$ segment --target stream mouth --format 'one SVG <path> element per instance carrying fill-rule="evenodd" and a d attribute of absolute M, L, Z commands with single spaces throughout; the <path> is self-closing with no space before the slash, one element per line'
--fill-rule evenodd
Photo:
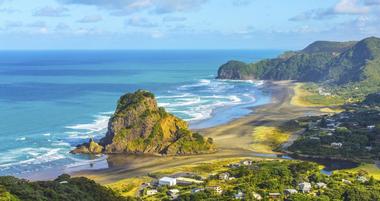
<path fill-rule="evenodd" d="M 292 155 L 290 156 L 284 156 L 292 159 L 293 159 L 305 161 L 314 162 L 324 166 L 324 167 L 321 171 L 321 173 L 323 173 L 327 175 L 331 175 L 334 171 L 339 170 L 351 169 L 356 168 L 360 166 L 360 164 L 361 163 L 348 160 L 337 159 L 321 158 L 304 157 Z"/>

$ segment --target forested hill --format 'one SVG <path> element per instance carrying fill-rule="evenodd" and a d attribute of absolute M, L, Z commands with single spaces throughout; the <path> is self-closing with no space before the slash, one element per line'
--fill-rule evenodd
<path fill-rule="evenodd" d="M 380 38 L 370 37 L 357 42 L 338 42 L 318 41 L 311 44 L 302 50 L 286 52 L 275 59 L 268 59 L 249 64 L 238 61 L 230 61 L 223 65 L 219 68 L 217 78 L 222 79 L 249 79 L 272 80 L 292 80 L 312 82 L 322 82 L 340 85 L 356 82 L 366 82 L 366 84 L 380 84 Z"/>

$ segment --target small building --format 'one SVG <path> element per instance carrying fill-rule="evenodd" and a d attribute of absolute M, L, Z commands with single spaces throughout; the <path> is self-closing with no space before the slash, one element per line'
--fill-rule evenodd
<path fill-rule="evenodd" d="M 252 160 L 245 160 L 241 161 L 241 164 L 245 166 L 250 166 L 254 163 L 253 162 Z"/>
<path fill-rule="evenodd" d="M 241 191 L 237 191 L 239 192 L 235 194 L 234 197 L 234 198 L 239 200 L 244 199 L 244 195 L 245 196 L 243 192 Z"/>
<path fill-rule="evenodd" d="M 174 178 L 168 177 L 164 177 L 160 179 L 159 180 L 159 185 L 161 186 L 165 185 L 170 186 L 175 186 L 176 184 L 176 179 Z"/>
<path fill-rule="evenodd" d="M 281 194 L 277 192 L 273 193 L 269 193 L 269 198 L 274 199 L 279 199 L 281 196 Z"/>
<path fill-rule="evenodd" d="M 62 181 L 60 182 L 58 183 L 60 184 L 68 184 L 68 181 Z"/>
<path fill-rule="evenodd" d="M 259 194 L 255 192 L 252 192 L 252 195 L 254 199 L 258 200 L 262 200 L 262 196 Z"/>
<path fill-rule="evenodd" d="M 294 194 L 299 192 L 295 189 L 285 189 L 285 194 L 287 195 L 289 195 Z"/>
<path fill-rule="evenodd" d="M 155 189 L 150 189 L 146 191 L 146 195 L 149 196 L 157 194 L 159 192 Z"/>
<path fill-rule="evenodd" d="M 178 197 L 180 191 L 177 189 L 171 189 L 168 191 L 168 195 L 173 199 L 179 198 Z"/>
<path fill-rule="evenodd" d="M 308 182 L 303 182 L 299 184 L 300 191 L 302 191 L 304 193 L 309 193 L 311 190 L 311 184 Z"/>
<path fill-rule="evenodd" d="M 227 165 L 231 168 L 239 168 L 241 165 L 238 163 L 235 163 Z"/>
<path fill-rule="evenodd" d="M 206 188 L 216 192 L 218 194 L 222 194 L 223 192 L 222 188 L 219 186 L 210 186 Z"/>
<path fill-rule="evenodd" d="M 331 147 L 337 149 L 341 148 L 343 145 L 342 143 L 338 142 L 334 142 L 330 144 Z"/>
<path fill-rule="evenodd" d="M 230 176 L 231 175 L 227 172 L 226 172 L 219 174 L 219 179 L 222 180 L 228 180 Z"/>
<path fill-rule="evenodd" d="M 318 182 L 317 184 L 316 182 L 316 186 L 318 189 L 322 189 L 327 188 L 327 185 L 326 184 L 322 182 Z"/>
<path fill-rule="evenodd" d="M 344 179 L 342 179 L 342 182 L 346 184 L 352 184 L 352 182 L 348 180 Z"/>
<path fill-rule="evenodd" d="M 376 128 L 376 126 L 374 125 L 373 125 L 366 126 L 368 127 L 366 128 L 371 130 Z"/>
<path fill-rule="evenodd" d="M 357 181 L 362 182 L 360 183 L 365 183 L 369 180 L 367 178 L 363 176 L 359 176 L 358 178 L 357 176 Z"/>

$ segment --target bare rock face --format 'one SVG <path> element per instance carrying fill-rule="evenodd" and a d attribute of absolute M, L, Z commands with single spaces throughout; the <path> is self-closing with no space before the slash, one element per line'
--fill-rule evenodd
<path fill-rule="evenodd" d="M 100 146 L 104 147 L 102 150 L 103 153 L 145 153 L 167 155 L 180 155 L 206 153 L 214 150 L 214 146 L 211 138 L 206 139 L 201 135 L 190 131 L 186 122 L 166 112 L 164 108 L 158 107 L 154 95 L 147 91 L 139 90 L 134 93 L 129 93 L 124 95 L 120 98 L 114 115 L 109 119 L 108 130 L 105 137 L 100 140 Z M 81 148 L 76 152 L 82 153 L 86 153 L 87 149 Z"/>

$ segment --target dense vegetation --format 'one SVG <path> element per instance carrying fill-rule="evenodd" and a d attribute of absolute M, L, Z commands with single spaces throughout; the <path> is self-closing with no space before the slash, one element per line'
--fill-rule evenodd
<path fill-rule="evenodd" d="M 171 189 L 176 189 L 180 192 L 177 200 L 181 201 L 220 200 L 236 200 L 240 199 L 247 200 L 274 200 L 301 201 L 327 201 L 331 200 L 358 201 L 380 200 L 380 182 L 368 176 L 366 172 L 361 172 L 356 174 L 343 172 L 334 174 L 330 176 L 321 173 L 317 164 L 308 162 L 282 161 L 268 161 L 254 162 L 248 165 L 239 164 L 230 165 L 225 172 L 221 172 L 217 175 L 212 175 L 205 179 L 203 184 L 179 185 L 171 187 L 158 187 L 158 193 L 152 196 L 143 197 L 147 200 L 169 200 L 173 199 L 166 193 Z M 302 191 L 301 183 L 305 182 L 310 184 L 310 191 Z M 219 177 L 221 173 L 229 175 L 229 178 L 223 179 Z M 215 187 L 219 187 L 221 192 L 214 191 Z M 291 189 L 291 193 L 287 193 L 287 189 Z"/>
<path fill-rule="evenodd" d="M 134 93 L 128 93 L 124 95 L 119 99 L 115 113 L 109 120 L 108 129 L 106 136 L 100 140 L 99 144 L 92 141 L 81 145 L 71 152 L 76 153 L 98 153 L 102 152 L 109 153 L 147 153 L 167 155 L 179 155 L 205 153 L 213 151 L 214 147 L 212 138 L 205 139 L 202 135 L 190 131 L 186 122 L 167 112 L 162 107 L 158 107 L 154 95 L 147 91 L 139 90 Z"/>
<path fill-rule="evenodd" d="M 68 175 L 62 175 L 53 181 L 45 181 L 31 182 L 13 177 L 8 176 L 6 177 L 0 177 L 0 200 L 3 201 L 121 201 L 136 200 L 133 198 L 122 197 L 114 192 L 112 190 L 98 184 L 93 181 L 83 177 L 77 178 L 72 178 Z"/>
<path fill-rule="evenodd" d="M 328 115 L 317 117 L 307 117 L 297 120 L 301 127 L 302 126 L 306 128 L 306 130 L 300 138 L 296 140 L 289 150 L 296 153 L 316 156 L 341 158 L 370 161 L 379 159 L 380 155 L 380 104 L 379 94 L 369 94 L 362 104 L 352 104 L 344 106 L 345 111 L 334 115 Z"/>
<path fill-rule="evenodd" d="M 291 52 L 287 52 L 277 58 L 263 60 L 256 63 L 247 64 L 239 61 L 231 61 L 221 66 L 218 71 L 218 78 L 223 79 L 252 79 L 275 80 L 295 80 L 305 82 L 315 82 L 322 83 L 333 92 L 340 92 L 344 98 L 355 96 L 361 98 L 370 93 L 376 92 L 380 90 L 380 38 L 370 37 L 358 42 L 333 42 L 319 41 L 313 43 L 301 51 Z"/>

